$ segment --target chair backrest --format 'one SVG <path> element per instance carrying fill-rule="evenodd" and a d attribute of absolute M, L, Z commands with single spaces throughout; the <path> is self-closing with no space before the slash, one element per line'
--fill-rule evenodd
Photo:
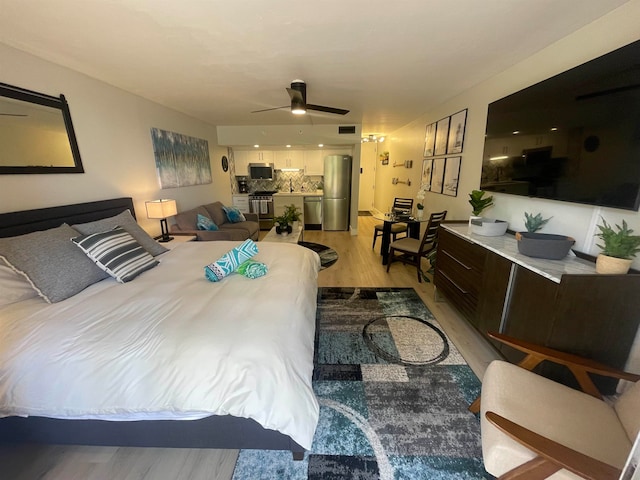
<path fill-rule="evenodd" d="M 425 231 L 422 238 L 419 251 L 420 253 L 424 252 L 426 247 L 430 250 L 434 247 L 437 239 L 438 228 L 442 222 L 446 218 L 447 210 L 442 212 L 434 213 L 431 214 Z"/>
<path fill-rule="evenodd" d="M 392 212 L 410 213 L 412 209 L 413 205 L 413 198 L 401 198 L 395 197 L 393 205 Z"/>

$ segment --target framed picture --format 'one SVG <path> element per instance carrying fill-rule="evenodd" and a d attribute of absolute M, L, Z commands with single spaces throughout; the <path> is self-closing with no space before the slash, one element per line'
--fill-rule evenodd
<path fill-rule="evenodd" d="M 444 173 L 443 189 L 442 193 L 451 196 L 457 196 L 458 185 L 459 181 L 459 175 L 461 163 L 461 159 L 460 155 L 455 157 L 446 157 Z"/>
<path fill-rule="evenodd" d="M 435 147 L 434 151 L 434 155 L 443 155 L 447 153 L 447 142 L 449 130 L 450 118 L 452 117 L 445 117 L 437 122 L 436 128 Z"/>
<path fill-rule="evenodd" d="M 212 178 L 208 144 L 207 140 L 188 136 L 178 133 L 163 130 L 156 128 L 151 128 L 151 134 L 157 173 L 161 189 L 175 188 L 194 185 L 211 184 Z"/>
<path fill-rule="evenodd" d="M 424 143 L 424 149 L 423 156 L 426 157 L 434 156 L 435 139 L 436 131 L 436 124 L 435 122 L 426 126 L 425 138 Z"/>
<path fill-rule="evenodd" d="M 466 124 L 467 108 L 454 114 L 450 118 L 450 123 L 447 146 L 447 154 L 452 154 L 461 153 L 463 150 L 464 137 Z"/>
<path fill-rule="evenodd" d="M 431 179 L 431 187 L 430 191 L 437 193 L 442 193 L 444 177 L 445 165 L 445 158 L 434 158 L 433 161 L 433 165 Z"/>
<path fill-rule="evenodd" d="M 426 191 L 431 191 L 431 180 L 433 164 L 433 159 L 423 159 L 422 170 L 421 183 L 421 187 Z"/>

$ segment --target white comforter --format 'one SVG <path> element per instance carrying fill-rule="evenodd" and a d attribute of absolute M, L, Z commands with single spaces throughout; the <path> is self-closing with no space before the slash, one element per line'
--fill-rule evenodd
<path fill-rule="evenodd" d="M 107 279 L 60 303 L 47 304 L 40 299 L 32 299 L 0 308 L 0 416 L 31 415 L 61 418 L 88 418 L 114 420 L 151 419 L 194 419 L 216 414 L 227 414 L 254 419 L 262 425 L 290 436 L 305 449 L 310 449 L 320 409 L 311 385 L 319 256 L 306 248 L 289 244 L 259 243 L 259 252 L 255 259 L 269 265 L 268 275 L 252 280 L 234 273 L 217 284 L 205 280 L 203 268 L 239 242 L 188 242 L 158 257 L 162 263 L 126 285 Z"/>

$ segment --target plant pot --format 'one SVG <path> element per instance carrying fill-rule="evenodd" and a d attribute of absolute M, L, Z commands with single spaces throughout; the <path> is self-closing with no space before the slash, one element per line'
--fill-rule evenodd
<path fill-rule="evenodd" d="M 479 218 L 470 220 L 470 227 L 469 231 L 478 235 L 485 236 L 501 236 L 506 233 L 508 226 L 508 222 L 501 220 L 479 217 Z"/>
<path fill-rule="evenodd" d="M 292 227 L 289 225 L 284 226 L 276 225 L 276 233 L 279 234 L 283 235 L 287 235 L 292 232 Z"/>
<path fill-rule="evenodd" d="M 423 218 L 424 210 L 425 209 L 417 209 L 416 212 L 416 219 L 421 220 Z"/>
<path fill-rule="evenodd" d="M 609 256 L 602 254 L 598 254 L 596 261 L 596 272 L 599 274 L 626 274 L 630 268 L 632 261 L 631 259 L 623 259 Z"/>
<path fill-rule="evenodd" d="M 546 234 L 527 232 L 517 232 L 516 236 L 518 251 L 523 254 L 531 257 L 558 260 L 563 259 L 568 253 L 570 249 L 576 242 L 573 238 L 562 235 Z"/>

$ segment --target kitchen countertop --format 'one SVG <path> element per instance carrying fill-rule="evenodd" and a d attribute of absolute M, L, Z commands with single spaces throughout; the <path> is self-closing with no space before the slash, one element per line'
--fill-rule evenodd
<path fill-rule="evenodd" d="M 273 194 L 273 196 L 323 196 L 323 190 L 317 190 L 315 191 L 291 192 L 278 192 Z"/>
<path fill-rule="evenodd" d="M 531 257 L 518 253 L 517 241 L 513 235 L 507 234 L 495 237 L 481 236 L 468 232 L 468 224 L 442 224 L 441 226 L 451 232 L 471 242 L 482 246 L 506 258 L 559 284 L 563 274 L 596 274 L 594 262 L 576 257 L 572 250 L 563 260 L 551 260 Z"/>

